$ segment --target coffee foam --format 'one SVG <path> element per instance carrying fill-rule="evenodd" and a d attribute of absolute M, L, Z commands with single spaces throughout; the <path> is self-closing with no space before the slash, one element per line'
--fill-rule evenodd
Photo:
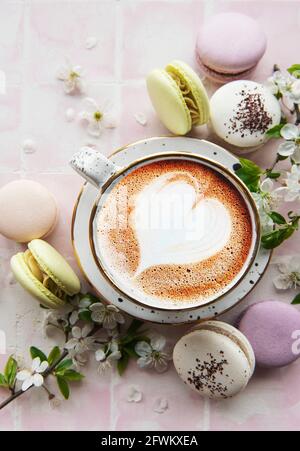
<path fill-rule="evenodd" d="M 161 305 L 166 307 L 187 306 L 207 302 L 228 289 L 240 272 L 248 257 L 252 241 L 252 231 L 251 220 L 248 209 L 242 197 L 235 187 L 220 174 L 204 165 L 192 161 L 166 160 L 145 165 L 134 170 L 119 181 L 102 201 L 95 220 L 96 242 L 96 249 L 105 270 L 121 290 L 143 303 L 156 306 Z"/>

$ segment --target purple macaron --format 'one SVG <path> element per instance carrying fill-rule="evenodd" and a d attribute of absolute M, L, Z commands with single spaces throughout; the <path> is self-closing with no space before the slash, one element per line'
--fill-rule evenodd
<path fill-rule="evenodd" d="M 196 58 L 202 72 L 209 78 L 219 83 L 224 83 L 240 79 L 247 79 L 262 57 L 266 49 L 267 40 L 265 34 L 257 22 L 252 18 L 243 14 L 232 12 L 228 12 L 215 15 L 205 23 L 198 35 L 196 46 Z"/>
<path fill-rule="evenodd" d="M 256 360 L 258 366 L 270 368 L 275 367 L 281 367 L 289 364 L 296 360 L 300 354 L 300 312 L 292 306 L 278 301 L 264 301 L 252 305 L 246 309 L 239 322 L 239 330 L 247 337 L 253 348 Z"/>

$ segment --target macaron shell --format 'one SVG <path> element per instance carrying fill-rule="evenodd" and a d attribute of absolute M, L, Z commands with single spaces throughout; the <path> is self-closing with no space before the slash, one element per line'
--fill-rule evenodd
<path fill-rule="evenodd" d="M 207 322 L 201 323 L 193 328 L 193 330 L 198 330 L 203 327 L 204 331 L 207 327 L 214 327 L 223 330 L 225 334 L 229 334 L 230 336 L 235 337 L 238 343 L 241 343 L 242 347 L 245 352 L 246 356 L 247 356 L 251 371 L 251 376 L 255 369 L 255 355 L 252 347 L 249 341 L 245 335 L 241 331 L 235 327 L 227 323 L 219 321 L 205 321 Z"/>
<path fill-rule="evenodd" d="M 36 239 L 38 240 L 32 240 L 28 245 L 28 247 L 41 268 L 65 293 L 72 296 L 80 291 L 80 282 L 77 276 L 71 267 L 63 257 L 48 243 L 42 240 Z"/>
<path fill-rule="evenodd" d="M 196 49 L 199 58 L 205 66 L 217 72 L 232 74 L 239 73 L 254 67 L 262 57 L 266 49 L 267 42 L 265 34 L 259 24 L 252 18 L 246 15 L 234 12 L 216 14 L 203 25 L 198 35 Z"/>
<path fill-rule="evenodd" d="M 300 355 L 293 352 L 293 344 L 297 337 L 292 338 L 293 331 L 300 331 L 300 312 L 293 306 L 277 301 L 265 301 L 254 304 L 246 310 L 239 323 L 239 329 L 249 340 L 254 350 L 256 361 L 258 366 L 270 368 L 286 366 L 296 360 Z"/>
<path fill-rule="evenodd" d="M 281 111 L 279 103 L 275 97 L 267 88 L 260 84 L 249 80 L 239 80 L 227 84 L 219 88 L 213 95 L 210 100 L 211 116 L 211 124 L 217 136 L 223 140 L 234 146 L 244 148 L 255 147 L 263 144 L 268 139 L 265 132 L 249 130 L 246 127 L 241 130 L 237 128 L 233 129 L 232 124 L 234 122 L 240 124 L 240 120 L 235 118 L 240 107 L 239 106 L 243 100 L 241 92 L 246 91 L 247 94 L 256 95 L 260 95 L 263 100 L 263 107 L 266 113 L 271 118 L 271 122 L 268 127 L 269 128 L 279 124 L 281 119 Z"/>
<path fill-rule="evenodd" d="M 155 69 L 147 76 L 147 89 L 154 108 L 158 116 L 165 126 L 173 133 L 179 135 L 184 135 L 191 130 L 192 124 L 190 113 L 185 103 L 182 93 L 176 83 L 168 73 L 163 70 Z"/>
<path fill-rule="evenodd" d="M 56 224 L 58 215 L 58 211 L 55 200 L 51 193 L 42 185 L 32 180 L 18 180 L 5 185 L 0 190 L 0 233 L 6 237 L 15 241 L 24 243 L 36 238 L 40 238 L 50 234 Z"/>
<path fill-rule="evenodd" d="M 172 70 L 176 73 L 183 77 L 189 87 L 196 102 L 199 112 L 199 121 L 196 125 L 202 125 L 207 123 L 209 119 L 209 99 L 206 90 L 199 77 L 187 64 L 178 60 L 176 60 L 171 63 L 167 65 L 166 70 Z"/>
<path fill-rule="evenodd" d="M 66 303 L 57 297 L 52 293 L 37 279 L 33 275 L 27 266 L 25 262 L 23 253 L 18 253 L 11 258 L 11 268 L 14 275 L 16 279 L 22 287 L 38 300 L 41 304 L 48 308 L 55 309 L 59 308 Z"/>
<path fill-rule="evenodd" d="M 175 367 L 179 375 L 188 386 L 203 395 L 212 398 L 226 398 L 231 397 L 238 393 L 245 388 L 254 370 L 250 367 L 249 362 L 241 348 L 231 339 L 224 335 L 202 327 L 197 330 L 193 330 L 178 341 L 174 348 L 173 357 Z"/>

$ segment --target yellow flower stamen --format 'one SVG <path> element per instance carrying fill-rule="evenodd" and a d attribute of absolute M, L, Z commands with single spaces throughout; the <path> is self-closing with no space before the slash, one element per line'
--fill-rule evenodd
<path fill-rule="evenodd" d="M 79 78 L 79 74 L 74 71 L 71 71 L 69 77 L 71 79 Z"/>
<path fill-rule="evenodd" d="M 98 122 L 102 119 L 103 115 L 100 111 L 96 111 L 94 114 L 94 119 Z"/>

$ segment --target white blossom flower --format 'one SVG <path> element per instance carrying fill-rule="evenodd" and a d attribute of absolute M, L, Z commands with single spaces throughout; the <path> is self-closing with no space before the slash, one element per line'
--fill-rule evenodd
<path fill-rule="evenodd" d="M 69 323 L 69 315 L 72 310 L 72 306 L 65 304 L 62 308 L 53 310 L 46 310 L 44 314 L 43 322 L 42 323 L 42 327 L 46 335 L 51 335 L 53 328 L 55 328 L 63 330 Z"/>
<path fill-rule="evenodd" d="M 284 74 L 279 70 L 277 70 L 268 78 L 266 84 L 272 93 L 272 94 L 277 95 L 283 91 L 281 90 L 285 90 L 285 87 L 288 83 L 290 76 L 288 73 Z"/>
<path fill-rule="evenodd" d="M 81 310 L 80 308 L 68 303 L 58 309 L 52 310 L 46 310 L 43 321 L 42 325 L 44 330 L 47 335 L 51 334 L 51 329 L 54 327 L 62 330 L 70 325 L 73 326 L 78 320 L 78 315 Z"/>
<path fill-rule="evenodd" d="M 274 189 L 274 181 L 269 178 L 265 178 L 260 184 L 260 197 L 263 209 L 267 212 L 273 211 L 278 205 L 280 198 L 278 188 Z"/>
<path fill-rule="evenodd" d="M 285 139 L 285 142 L 281 143 L 278 148 L 278 154 L 282 156 L 289 157 L 296 163 L 300 164 L 300 130 L 296 125 L 292 124 L 285 124 L 282 128 L 280 132 L 281 136 Z"/>
<path fill-rule="evenodd" d="M 295 104 L 299 104 L 300 102 L 300 81 L 299 79 L 295 79 L 295 80 L 292 84 L 291 89 L 289 95 L 289 99 Z"/>
<path fill-rule="evenodd" d="M 87 323 L 82 329 L 75 325 L 72 329 L 72 338 L 68 340 L 64 347 L 68 350 L 73 350 L 75 355 L 77 354 L 81 354 L 92 349 L 94 345 L 95 341 L 95 336 L 88 336 L 93 329 L 93 325 Z"/>
<path fill-rule="evenodd" d="M 296 165 L 292 165 L 291 171 L 286 173 L 286 177 L 284 180 L 285 186 L 278 188 L 278 190 L 285 202 L 290 202 L 299 201 L 300 199 L 300 167 Z"/>
<path fill-rule="evenodd" d="M 89 354 L 88 351 L 86 351 L 80 354 L 76 353 L 75 349 L 71 349 L 68 353 L 68 358 L 70 358 L 75 368 L 78 370 L 88 362 L 88 358 Z"/>
<path fill-rule="evenodd" d="M 278 70 L 274 72 L 272 76 L 268 78 L 267 82 L 267 86 L 271 91 L 275 95 L 281 94 L 287 98 L 292 104 L 296 103 L 300 103 L 300 80 L 295 77 L 287 72 L 282 72 Z"/>
<path fill-rule="evenodd" d="M 102 324 L 104 328 L 109 329 L 114 329 L 118 324 L 123 324 L 125 320 L 124 319 L 123 315 L 119 312 L 118 308 L 113 305 L 108 305 L 106 306 L 101 303 L 94 303 L 89 307 L 92 313 L 91 317 L 93 321 L 97 323 Z"/>
<path fill-rule="evenodd" d="M 80 93 L 84 93 L 85 89 L 85 83 L 83 79 L 83 71 L 80 65 L 72 66 L 67 60 L 66 63 L 60 67 L 57 74 L 57 78 L 62 81 L 63 81 L 64 85 L 64 89 L 67 94 L 72 94 L 77 92 Z"/>
<path fill-rule="evenodd" d="M 272 211 L 277 207 L 282 197 L 281 194 L 281 188 L 274 189 L 274 183 L 271 179 L 267 178 L 260 184 L 259 192 L 255 193 L 251 193 L 256 203 L 258 211 L 260 216 L 260 220 L 263 233 L 269 233 L 273 228 L 274 223 L 269 214 Z"/>
<path fill-rule="evenodd" d="M 80 318 L 79 316 L 81 312 L 86 311 L 91 304 L 92 302 L 88 297 L 84 297 L 80 299 L 75 300 L 73 306 L 74 304 L 74 309 L 69 317 L 69 322 L 71 326 L 75 325 L 79 320 Z"/>
<path fill-rule="evenodd" d="M 170 352 L 166 348 L 166 341 L 165 337 L 159 335 L 155 335 L 150 339 L 150 344 L 145 341 L 138 342 L 135 346 L 135 352 L 140 356 L 137 363 L 140 368 L 155 368 L 155 370 L 159 372 L 163 372 L 167 370 L 168 366 L 168 361 L 172 359 Z"/>
<path fill-rule="evenodd" d="M 300 286 L 300 256 L 294 255 L 296 256 L 284 257 L 279 257 L 273 262 L 276 264 L 280 274 L 273 279 L 273 283 L 277 289 L 282 290 L 293 288 L 295 289 Z"/>
<path fill-rule="evenodd" d="M 22 381 L 22 391 L 26 391 L 29 388 L 34 385 L 34 386 L 39 387 L 43 385 L 44 379 L 42 374 L 47 369 L 49 365 L 47 361 L 41 362 L 40 357 L 35 357 L 32 362 L 31 369 L 25 369 L 18 372 L 16 376 L 17 380 Z"/>
<path fill-rule="evenodd" d="M 115 361 L 119 360 L 122 356 L 117 341 L 113 340 L 112 339 L 109 343 L 100 345 L 100 347 L 96 350 L 95 354 L 95 358 L 98 363 L 99 361 L 99 365 L 98 370 L 101 374 L 112 367 L 112 363 Z"/>
<path fill-rule="evenodd" d="M 91 136 L 98 137 L 100 136 L 104 128 L 115 128 L 117 124 L 115 116 L 109 111 L 110 109 L 107 104 L 102 107 L 96 103 L 94 99 L 90 98 L 87 98 L 83 100 L 85 104 L 85 109 L 79 113 L 79 120 L 83 125 L 87 127 L 87 131 Z"/>

